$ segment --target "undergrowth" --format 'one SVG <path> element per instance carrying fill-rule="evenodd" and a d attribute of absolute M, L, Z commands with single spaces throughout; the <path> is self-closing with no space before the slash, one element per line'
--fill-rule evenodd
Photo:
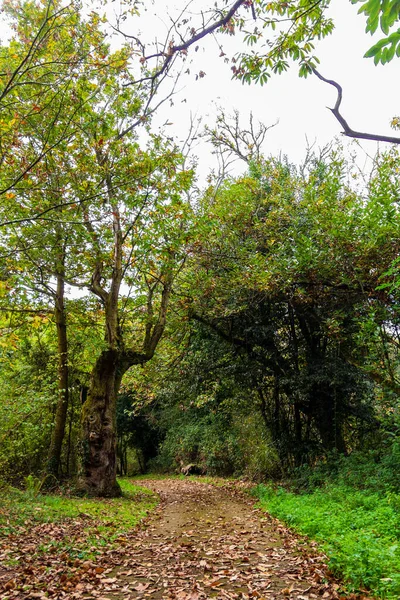
<path fill-rule="evenodd" d="M 329 566 L 334 574 L 344 578 L 352 589 L 369 588 L 376 597 L 393 600 L 400 598 L 400 496 L 397 484 L 398 473 L 390 473 L 396 467 L 392 460 L 378 460 L 376 456 L 359 454 L 348 458 L 339 458 L 333 466 L 322 465 L 315 469 L 297 473 L 297 478 L 291 482 L 291 491 L 286 488 L 260 484 L 254 491 L 264 509 L 296 530 L 318 541 L 329 558 Z"/>

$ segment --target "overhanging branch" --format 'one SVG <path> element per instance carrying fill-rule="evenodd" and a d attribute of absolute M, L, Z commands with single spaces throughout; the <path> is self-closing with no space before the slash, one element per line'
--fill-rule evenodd
<path fill-rule="evenodd" d="M 315 69 L 313 69 L 314 74 L 321 80 L 331 85 L 336 88 L 338 95 L 334 108 L 329 108 L 335 117 L 343 127 L 343 133 L 345 136 L 359 139 L 364 139 L 374 141 L 378 141 L 396 144 L 400 144 L 400 138 L 391 136 L 361 132 L 353 130 L 341 114 L 339 109 L 341 104 L 343 91 L 341 86 L 333 80 L 326 79 Z"/>
<path fill-rule="evenodd" d="M 162 58 L 162 65 L 152 74 L 144 77 L 140 79 L 129 82 L 124 86 L 134 85 L 146 81 L 157 79 L 169 70 L 169 68 L 175 56 L 181 52 L 185 52 L 194 44 L 218 29 L 227 25 L 234 16 L 240 7 L 248 4 L 247 0 L 236 0 L 226 14 L 216 21 L 195 34 L 189 39 L 177 45 L 170 44 L 166 51 L 157 52 L 151 55 L 143 56 L 143 60 L 147 61 L 151 59 L 155 59 Z"/>

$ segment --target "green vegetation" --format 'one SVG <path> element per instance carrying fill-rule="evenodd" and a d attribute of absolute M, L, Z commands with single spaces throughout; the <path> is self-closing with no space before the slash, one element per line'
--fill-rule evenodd
<path fill-rule="evenodd" d="M 164 45 L 122 34 L 120 26 L 139 14 L 141 2 L 127 2 L 113 27 L 96 9 L 57 0 L 3 0 L 0 13 L 10 32 L 0 46 L 0 386 L 1 532 L 19 539 L 6 560 L 17 561 L 18 546 L 29 536 L 36 553 L 66 552 L 69 560 L 90 557 L 116 545 L 157 504 L 153 495 L 119 476 L 142 473 L 206 474 L 206 481 L 221 485 L 213 476 L 243 476 L 252 481 L 291 479 L 291 491 L 262 485 L 256 490 L 263 505 L 286 522 L 320 541 L 330 557 L 333 572 L 344 575 L 353 586 L 367 586 L 384 599 L 400 595 L 399 511 L 400 507 L 400 153 L 393 144 L 375 156 L 370 170 L 360 169 L 337 143 L 315 155 L 309 148 L 303 164 L 292 165 L 284 157 L 264 156 L 262 143 L 269 129 L 265 124 L 242 126 L 238 112 L 232 118 L 221 112 L 214 125 L 179 142 L 172 129 L 153 129 L 152 113 L 178 92 L 173 68 L 203 36 L 242 33 L 253 50 L 235 56 L 231 66 L 234 78 L 262 84 L 295 61 L 302 77 L 312 73 L 318 62 L 313 42 L 333 32 L 327 1 L 220 1 L 201 24 L 185 9 L 172 25 Z M 381 29 L 384 35 L 365 55 L 382 65 L 400 55 L 399 0 L 367 0 L 359 9 L 367 17 L 367 33 Z M 221 159 L 219 174 L 211 170 L 203 188 L 196 180 L 196 162 L 191 147 L 200 136 Z M 244 170 L 235 177 L 228 174 L 229 165 L 240 158 Z M 85 496 L 79 499 L 68 495 L 69 488 Z M 399 144 L 399 138 L 371 136 Z M 392 126 L 399 129 L 400 119 L 394 116 Z"/>
<path fill-rule="evenodd" d="M 363 454 L 357 453 L 348 458 L 334 459 L 329 463 L 313 469 L 305 469 L 296 473 L 291 485 L 303 490 L 297 493 L 281 487 L 260 484 L 254 491 L 264 509 L 299 532 L 317 540 L 329 558 L 329 566 L 334 574 L 345 579 L 352 589 L 369 588 L 378 598 L 397 599 L 400 593 L 400 499 L 398 480 L 399 456 L 396 448 L 397 457 L 390 454 L 379 457 L 376 453 Z"/>
<path fill-rule="evenodd" d="M 39 492 L 40 481 L 31 477 L 27 479 L 25 492 L 15 488 L 3 488 L 0 492 L 0 523 L 1 539 L 10 535 L 31 536 L 38 544 L 38 552 L 50 552 L 67 553 L 69 558 L 91 558 L 106 548 L 110 549 L 114 544 L 119 544 L 122 536 L 131 530 L 156 506 L 158 501 L 155 495 L 146 488 L 134 484 L 126 479 L 119 480 L 124 494 L 119 499 L 102 500 L 75 497 L 67 494 L 53 495 L 44 495 Z M 53 538 L 52 534 L 58 524 L 65 526 L 66 535 Z M 48 529 L 35 533 L 35 529 L 41 524 L 50 524 Z M 12 551 L 8 557 L 9 562 L 15 559 Z"/>

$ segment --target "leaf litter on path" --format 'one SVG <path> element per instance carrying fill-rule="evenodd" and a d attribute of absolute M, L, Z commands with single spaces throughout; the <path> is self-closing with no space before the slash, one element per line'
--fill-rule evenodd
<path fill-rule="evenodd" d="M 92 560 L 70 560 L 66 554 L 52 551 L 38 553 L 35 548 L 36 535 L 19 540 L 14 534 L 8 542 L 8 550 L 13 553 L 15 566 L 0 569 L 0 587 L 2 600 L 38 598 L 104 600 L 160 599 L 191 600 L 215 599 L 304 600 L 347 598 L 353 600 L 360 600 L 365 596 L 353 594 L 346 595 L 340 591 L 340 584 L 332 578 L 325 563 L 325 557 L 317 552 L 316 545 L 299 538 L 279 522 L 253 507 L 253 501 L 245 494 L 240 483 L 229 482 L 222 486 L 216 486 L 196 480 L 147 480 L 142 484 L 159 494 L 161 502 L 155 513 L 138 527 L 118 538 L 118 546 L 106 547 Z M 76 533 L 79 521 L 58 525 L 54 531 L 59 538 L 68 535 L 69 526 Z M 8 556 L 7 543 L 0 551 L 3 558 Z"/>

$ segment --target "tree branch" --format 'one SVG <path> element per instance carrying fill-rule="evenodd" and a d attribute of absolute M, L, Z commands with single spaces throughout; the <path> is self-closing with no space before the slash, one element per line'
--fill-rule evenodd
<path fill-rule="evenodd" d="M 337 82 L 325 78 L 315 69 L 313 69 L 314 74 L 321 80 L 331 85 L 336 88 L 338 95 L 334 108 L 329 108 L 335 117 L 343 127 L 343 133 L 345 136 L 359 139 L 364 139 L 374 141 L 378 141 L 396 144 L 400 144 L 400 138 L 389 136 L 356 131 L 351 128 L 339 111 L 342 99 L 342 87 Z"/>
<path fill-rule="evenodd" d="M 101 299 L 104 304 L 106 304 L 108 299 L 108 293 L 101 284 L 103 269 L 103 262 L 101 254 L 101 249 L 98 235 L 90 220 L 87 210 L 83 210 L 83 215 L 85 223 L 85 226 L 92 240 L 93 245 L 96 257 L 96 261 L 90 284 L 88 289 L 91 291 Z"/>
<path fill-rule="evenodd" d="M 247 0 L 236 0 L 227 13 L 217 21 L 208 26 L 203 28 L 200 32 L 195 34 L 188 40 L 178 45 L 174 45 L 171 43 L 167 49 L 167 52 L 157 52 L 151 55 L 143 57 L 144 60 L 149 60 L 155 58 L 165 57 L 162 65 L 156 72 L 137 81 L 133 81 L 125 85 L 134 85 L 146 81 L 157 79 L 167 71 L 174 57 L 180 52 L 184 52 L 192 45 L 221 27 L 228 24 L 239 8 L 243 5 L 247 5 Z"/>
<path fill-rule="evenodd" d="M 12 306 L 0 306 L 0 311 L 4 312 L 21 313 L 36 314 L 36 313 L 40 315 L 43 314 L 52 314 L 54 313 L 54 309 L 46 308 L 39 308 L 35 309 L 31 308 L 15 308 Z"/>

